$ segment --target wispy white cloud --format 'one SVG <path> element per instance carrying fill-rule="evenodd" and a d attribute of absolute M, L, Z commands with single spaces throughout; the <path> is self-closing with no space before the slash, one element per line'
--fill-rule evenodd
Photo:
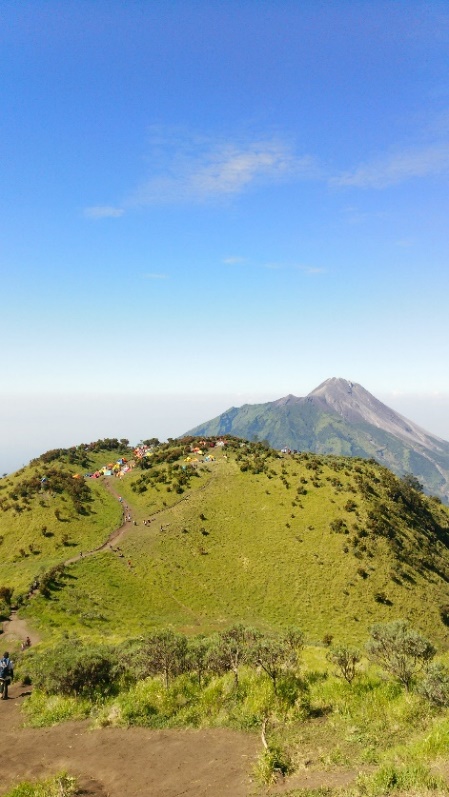
<path fill-rule="evenodd" d="M 162 204 L 195 203 L 207 203 L 232 199 L 260 185 L 315 180 L 334 187 L 383 189 L 412 179 L 442 175 L 449 171 L 449 146 L 443 133 L 449 122 L 445 117 L 439 120 L 438 131 L 427 130 L 426 135 L 435 137 L 433 143 L 389 153 L 338 174 L 333 174 L 312 155 L 298 152 L 293 142 L 278 136 L 264 136 L 228 139 L 199 136 L 187 131 L 152 129 L 149 141 L 148 177 L 129 193 L 120 206 L 100 205 L 86 208 L 83 215 L 92 219 L 117 218 L 134 209 Z M 352 209 L 347 215 L 348 223 L 359 224 L 367 218 L 365 213 Z M 222 261 L 229 265 L 243 262 L 247 259 L 228 257 Z"/>
<path fill-rule="evenodd" d="M 224 258 L 222 262 L 226 265 L 238 265 L 247 262 L 247 259 L 243 257 L 237 256 L 232 256 L 230 257 Z"/>
<path fill-rule="evenodd" d="M 323 274 L 327 273 L 327 269 L 323 267 L 319 267 L 308 266 L 304 267 L 300 267 L 300 270 L 309 275 L 316 275 Z"/>
<path fill-rule="evenodd" d="M 263 268 L 271 270 L 295 271 L 299 271 L 307 275 L 315 275 L 327 273 L 327 269 L 323 267 L 305 265 L 301 264 L 296 264 L 276 262 L 269 262 L 264 264 L 263 263 Z"/>
<path fill-rule="evenodd" d="M 295 272 L 299 271 L 307 275 L 316 275 L 328 273 L 328 269 L 324 267 L 285 261 L 269 261 L 261 262 L 256 260 L 252 260 L 246 257 L 235 256 L 225 258 L 221 261 L 225 264 L 233 265 L 235 264 L 242 265 L 250 269 L 262 269 L 272 271 Z"/>
<path fill-rule="evenodd" d="M 348 224 L 353 225 L 362 225 L 368 222 L 382 220 L 388 217 L 388 213 L 383 210 L 379 211 L 380 210 L 361 211 L 357 206 L 349 206 L 342 209 L 341 211 L 343 220 Z"/>
<path fill-rule="evenodd" d="M 265 139 L 239 142 L 210 140 L 206 139 L 184 141 L 169 139 L 166 146 L 158 138 L 157 157 L 153 160 L 164 165 L 159 173 L 152 175 L 129 196 L 126 202 L 126 206 L 140 206 L 171 202 L 201 202 L 232 197 L 242 193 L 254 184 L 278 182 L 287 180 L 317 178 L 319 170 L 316 161 L 308 155 L 298 156 L 291 145 L 278 139 Z"/>
<path fill-rule="evenodd" d="M 84 209 L 84 215 L 88 218 L 94 219 L 111 218 L 116 218 L 121 217 L 124 213 L 124 209 L 122 208 L 110 206 L 94 206 L 92 207 L 88 207 Z"/>
<path fill-rule="evenodd" d="M 449 144 L 435 144 L 424 147 L 405 150 L 360 166 L 353 170 L 330 179 L 331 185 L 364 188 L 373 188 L 382 189 L 415 178 L 419 178 L 444 174 L 449 171 Z"/>

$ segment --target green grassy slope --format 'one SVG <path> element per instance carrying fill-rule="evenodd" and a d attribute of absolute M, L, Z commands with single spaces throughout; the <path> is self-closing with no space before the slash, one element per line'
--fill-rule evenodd
<path fill-rule="evenodd" d="M 0 480 L 0 584 L 14 585 L 17 594 L 25 591 L 31 584 L 35 576 L 84 550 L 92 549 L 100 545 L 120 522 L 121 512 L 120 507 L 110 494 L 96 480 L 74 479 L 75 474 L 85 473 L 78 462 L 70 462 L 67 456 L 48 461 L 35 459 L 28 467 Z M 106 462 L 111 452 L 99 452 L 91 455 L 89 461 L 90 471 Z"/>
<path fill-rule="evenodd" d="M 310 641 L 320 641 L 326 633 L 344 642 L 365 640 L 372 623 L 403 617 L 446 647 L 448 632 L 441 618 L 440 607 L 449 603 L 449 510 L 435 500 L 418 494 L 383 468 L 370 461 L 303 454 L 282 457 L 259 446 L 236 443 L 233 450 L 212 449 L 217 459 L 209 463 L 185 463 L 186 448 L 173 453 L 172 462 L 163 461 L 170 448 L 163 448 L 148 471 L 135 469 L 122 480 L 111 480 L 108 485 L 128 502 L 137 525 L 130 524 L 118 548 L 84 559 L 71 566 L 49 598 L 33 597 L 22 610 L 45 630 L 76 629 L 89 635 L 125 637 L 169 624 L 192 633 L 221 628 L 239 620 L 268 630 L 293 624 L 302 628 Z M 108 535 L 121 505 L 102 483 L 94 483 L 92 506 L 98 514 L 70 521 L 78 545 L 80 523 L 91 523 L 83 538 L 84 551 L 89 534 L 93 547 Z M 21 588 L 26 577 L 43 562 L 67 559 L 66 551 L 55 546 L 16 562 L 19 570 L 0 564 L 0 581 Z M 38 502 L 28 514 L 31 520 L 41 508 Z M 32 522 L 38 533 L 40 519 Z M 9 540 L 11 555 L 15 545 Z M 148 526 L 141 521 L 152 518 Z"/>

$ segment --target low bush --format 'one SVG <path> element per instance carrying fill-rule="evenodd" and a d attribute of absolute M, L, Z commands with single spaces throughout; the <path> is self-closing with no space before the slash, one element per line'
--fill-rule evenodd
<path fill-rule="evenodd" d="M 77 793 L 77 785 L 75 779 L 64 772 L 53 777 L 44 780 L 32 782 L 27 781 L 19 784 L 6 794 L 5 797 L 68 797 Z"/>
<path fill-rule="evenodd" d="M 418 692 L 421 694 L 432 704 L 439 707 L 445 707 L 449 705 L 449 669 L 440 663 L 432 663 L 429 667 L 423 679 L 418 686 Z"/>
<path fill-rule="evenodd" d="M 31 658 L 27 662 L 27 675 L 31 676 L 32 680 L 36 687 L 50 695 L 75 696 L 84 696 L 92 698 L 99 695 L 104 696 L 115 692 L 120 679 L 124 674 L 126 666 L 120 653 L 112 648 L 101 645 L 85 647 L 79 640 L 67 640 L 49 651 Z"/>

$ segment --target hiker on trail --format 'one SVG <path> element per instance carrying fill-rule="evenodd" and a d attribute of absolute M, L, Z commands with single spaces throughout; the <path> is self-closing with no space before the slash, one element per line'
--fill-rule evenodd
<path fill-rule="evenodd" d="M 8 700 L 8 688 L 13 678 L 13 663 L 9 657 L 9 653 L 5 652 L 2 659 L 0 659 L 0 689 L 1 695 L 0 699 Z"/>

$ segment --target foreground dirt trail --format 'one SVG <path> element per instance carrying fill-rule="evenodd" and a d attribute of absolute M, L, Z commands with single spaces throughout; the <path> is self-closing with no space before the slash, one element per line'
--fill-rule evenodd
<path fill-rule="evenodd" d="M 64 770 L 81 778 L 88 794 L 112 797 L 204 797 L 246 797 L 254 791 L 249 777 L 255 757 L 260 750 L 258 738 L 235 732 L 216 729 L 204 731 L 187 730 L 179 731 L 154 731 L 141 728 L 108 728 L 90 730 L 87 722 L 69 722 L 52 728 L 36 729 L 20 729 L 20 707 L 25 691 L 18 685 L 13 685 L 10 692 L 11 699 L 0 704 L 0 721 L 2 729 L 2 764 L 0 772 L 0 795 L 4 793 L 15 784 L 24 779 L 37 779 Z"/>

